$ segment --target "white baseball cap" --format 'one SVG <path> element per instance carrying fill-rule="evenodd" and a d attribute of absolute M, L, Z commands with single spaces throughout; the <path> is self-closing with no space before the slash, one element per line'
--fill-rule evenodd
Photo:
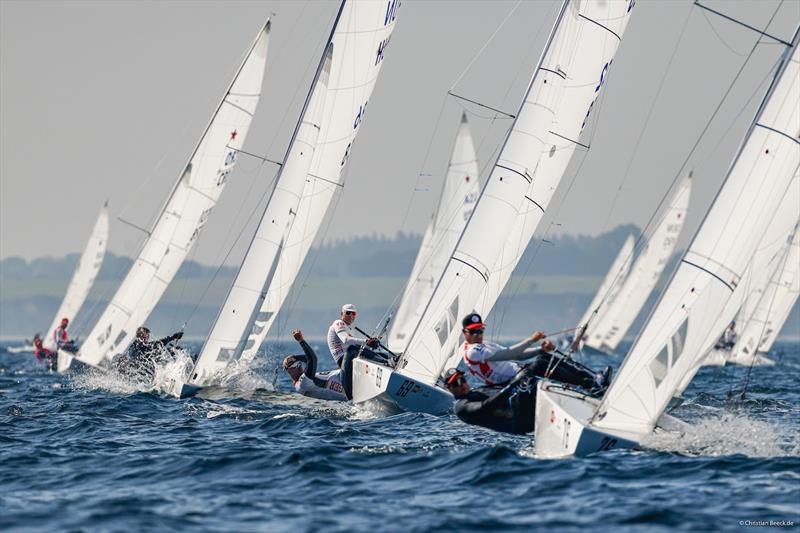
<path fill-rule="evenodd" d="M 357 312 L 355 305 L 351 304 L 346 304 L 342 306 L 341 310 L 342 314 L 349 311 L 355 313 Z"/>

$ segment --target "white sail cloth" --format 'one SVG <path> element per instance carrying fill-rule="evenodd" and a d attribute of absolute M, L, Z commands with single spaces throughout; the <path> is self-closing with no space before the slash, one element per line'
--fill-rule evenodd
<path fill-rule="evenodd" d="M 52 351 L 56 349 L 53 333 L 59 325 L 62 318 L 68 318 L 74 329 L 74 319 L 87 297 L 101 267 L 107 246 L 109 231 L 109 222 L 107 201 L 100 212 L 94 226 L 90 237 L 79 260 L 60 306 L 44 336 L 44 346 Z"/>
<path fill-rule="evenodd" d="M 245 139 L 260 96 L 268 46 L 269 26 L 268 21 L 256 38 L 183 171 L 133 265 L 106 309 L 76 356 L 81 362 L 96 366 L 113 355 L 126 349 L 134 337 L 137 327 L 141 326 L 153 310 L 189 252 L 222 192 L 228 177 L 236 162 L 237 154 Z"/>
<path fill-rule="evenodd" d="M 469 130 L 466 114 L 463 114 L 452 152 L 438 206 L 426 230 L 417 256 L 392 324 L 388 339 L 388 347 L 396 353 L 402 353 L 405 349 L 413 328 L 419 319 L 434 287 L 435 282 L 441 274 L 463 228 L 473 209 L 479 193 L 478 164 L 472 137 Z"/>
<path fill-rule="evenodd" d="M 597 325 L 587 333 L 585 343 L 595 349 L 612 352 L 616 350 L 638 315 L 655 287 L 674 250 L 685 221 L 691 193 L 691 173 L 682 180 L 660 222 L 637 258 L 615 299 L 596 319 Z"/>
<path fill-rule="evenodd" d="M 298 190 L 292 185 L 280 195 L 288 221 L 281 223 L 271 236 L 263 240 L 264 246 L 257 250 L 254 242 L 237 279 L 236 286 L 230 293 L 192 374 L 192 384 L 205 384 L 238 360 L 249 360 L 256 354 L 285 299 L 311 246 L 336 191 L 343 187 L 342 174 L 364 117 L 394 27 L 399 1 L 379 2 L 369 0 L 348 0 L 342 3 L 326 50 L 332 53 L 324 91 L 324 102 L 318 122 L 319 128 L 311 145 L 309 137 L 305 140 L 314 151 L 310 161 L 304 159 L 304 173 L 297 166 L 293 171 L 297 178 L 302 175 L 302 187 Z M 302 148 L 290 146 L 287 158 Z"/>
<path fill-rule="evenodd" d="M 630 7 L 627 2 L 565 2 L 514 122 L 470 218 L 413 334 L 407 350 L 398 367 L 402 373 L 429 384 L 434 384 L 452 352 L 459 337 L 461 317 L 475 310 L 485 315 L 490 311 L 521 257 L 553 194 L 561 179 L 597 96 L 606 79 L 610 65 L 628 21 Z"/>
<path fill-rule="evenodd" d="M 787 50 L 772 84 L 712 206 L 651 315 L 630 351 L 592 420 L 594 426 L 607 430 L 629 431 L 635 434 L 648 434 L 687 374 L 696 370 L 699 359 L 706 354 L 738 310 L 741 300 L 732 297 L 743 278 L 754 254 L 766 231 L 770 220 L 797 174 L 800 161 L 797 133 L 800 128 L 800 73 L 796 35 L 793 49 Z"/>
<path fill-rule="evenodd" d="M 612 307 L 618 296 L 625 280 L 630 270 L 633 258 L 635 239 L 630 234 L 625 241 L 602 283 L 584 314 L 578 323 L 577 332 L 586 327 L 583 333 L 585 340 L 596 334 L 603 315 Z M 593 316 L 596 309 L 597 315 Z"/>
<path fill-rule="evenodd" d="M 737 343 L 732 350 L 731 357 L 735 359 L 752 356 L 757 353 L 768 353 L 786 321 L 800 294 L 800 230 L 796 226 L 788 245 L 778 257 L 778 266 L 775 270 L 740 334 Z"/>

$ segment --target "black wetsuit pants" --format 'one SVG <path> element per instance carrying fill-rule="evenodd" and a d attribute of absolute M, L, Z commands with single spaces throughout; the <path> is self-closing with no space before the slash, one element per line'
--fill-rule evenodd
<path fill-rule="evenodd" d="M 584 366 L 570 359 L 566 359 L 549 353 L 544 353 L 537 356 L 533 362 L 525 366 L 526 374 L 531 375 L 581 387 L 588 392 L 595 387 L 595 373 Z"/>

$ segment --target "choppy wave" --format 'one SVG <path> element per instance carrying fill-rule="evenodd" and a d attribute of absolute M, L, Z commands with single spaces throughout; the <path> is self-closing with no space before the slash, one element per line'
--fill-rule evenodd
<path fill-rule="evenodd" d="M 577 530 L 612 529 L 616 531 L 736 529 L 740 521 L 789 520 L 800 523 L 797 500 L 800 466 L 800 396 L 796 374 L 800 345 L 782 345 L 785 354 L 775 367 L 754 368 L 744 400 L 738 395 L 747 369 L 705 368 L 686 392 L 687 401 L 673 413 L 691 425 L 683 434 L 656 434 L 641 451 L 621 450 L 585 458 L 549 461 L 532 456 L 532 437 L 507 435 L 464 424 L 452 416 L 437 417 L 412 413 L 383 417 L 342 403 L 313 400 L 294 394 L 283 372 L 273 386 L 275 356 L 244 365 L 233 378 L 188 400 L 177 400 L 164 393 L 172 381 L 186 378 L 188 361 L 183 358 L 158 370 L 154 386 L 137 385 L 109 373 L 91 372 L 71 377 L 45 373 L 31 356 L 0 354 L 0 530 L 59 530 L 370 531 Z M 593 366 L 602 366 L 606 360 L 590 361 Z"/>

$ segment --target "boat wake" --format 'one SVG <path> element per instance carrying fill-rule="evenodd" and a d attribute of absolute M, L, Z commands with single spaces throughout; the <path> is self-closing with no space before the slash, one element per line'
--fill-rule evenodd
<path fill-rule="evenodd" d="M 655 434 L 642 443 L 647 448 L 663 451 L 673 452 L 693 456 L 712 456 L 743 455 L 749 457 L 773 457 L 800 456 L 800 437 L 796 432 L 783 429 L 775 423 L 757 419 L 743 412 L 726 412 L 719 415 L 699 419 L 689 426 L 685 433 L 668 432 Z"/>

